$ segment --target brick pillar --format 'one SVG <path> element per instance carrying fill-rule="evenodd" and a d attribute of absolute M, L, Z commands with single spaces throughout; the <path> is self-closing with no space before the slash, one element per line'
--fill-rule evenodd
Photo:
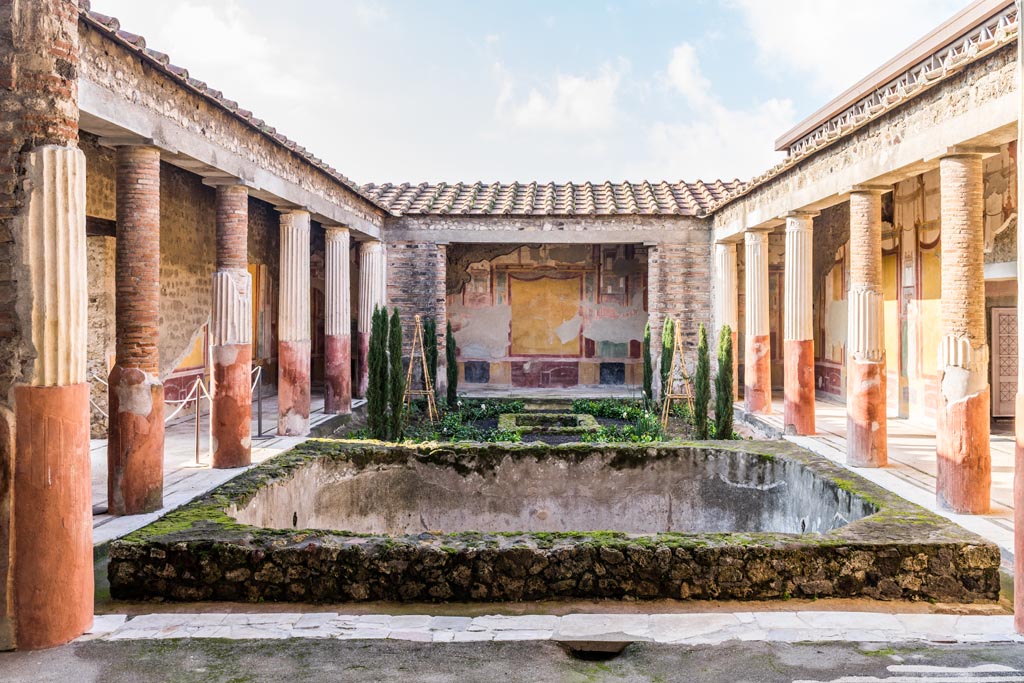
<path fill-rule="evenodd" d="M 651 357 L 653 374 L 652 379 L 652 392 L 654 397 L 660 396 L 661 392 L 660 372 L 661 330 L 663 315 L 662 305 L 663 297 L 661 281 L 661 263 L 663 254 L 661 249 L 655 244 L 648 244 L 647 257 L 647 302 L 648 320 L 651 336 Z"/>
<path fill-rule="evenodd" d="M 368 383 L 368 364 L 367 364 L 372 317 L 375 307 L 386 307 L 386 269 L 384 244 L 377 240 L 370 240 L 360 243 L 359 254 L 360 261 L 359 304 L 357 324 L 358 358 L 359 378 L 358 393 L 359 397 L 365 397 Z"/>
<path fill-rule="evenodd" d="M 325 226 L 326 276 L 325 364 L 326 368 L 324 412 L 330 414 L 351 414 L 351 318 L 350 295 L 350 239 L 348 229 L 340 226 Z"/>
<path fill-rule="evenodd" d="M 769 323 L 768 292 L 769 230 L 748 230 L 745 234 L 745 304 L 745 369 L 744 394 L 746 410 L 751 413 L 771 414 L 770 334 Z"/>
<path fill-rule="evenodd" d="M 116 301 L 115 310 L 116 361 L 109 375 L 108 498 L 109 513 L 117 515 L 136 514 L 154 511 L 163 505 L 164 391 L 159 374 L 160 225 L 160 150 L 144 145 L 120 145 L 116 154 L 116 202 L 117 230 L 115 264 Z"/>
<path fill-rule="evenodd" d="M 737 400 L 739 395 L 738 384 L 738 351 L 737 347 L 738 325 L 737 243 L 720 242 L 715 244 L 715 283 L 716 301 L 715 328 L 719 333 L 725 325 L 729 325 L 731 332 L 733 355 L 733 399 Z M 710 343 L 713 350 L 717 350 L 718 333 Z"/>
<path fill-rule="evenodd" d="M 303 210 L 284 210 L 280 218 L 280 278 L 278 334 L 279 344 L 278 363 L 279 367 L 278 388 L 278 434 L 294 436 L 307 434 L 309 430 L 311 353 L 310 328 L 310 213 Z"/>
<path fill-rule="evenodd" d="M 78 148 L 78 11 L 76 3 L 63 0 L 0 3 L 0 84 L 4 105 L 0 112 L 0 230 L 5 237 L 0 243 L 0 441 L 0 650 L 44 648 L 68 642 L 90 628 L 93 611 L 93 584 L 89 438 L 89 387 L 86 381 L 86 336 L 85 157 Z"/>
<path fill-rule="evenodd" d="M 984 213 L 982 157 L 976 153 L 943 157 L 940 161 L 942 272 L 941 295 L 943 336 L 940 349 L 940 396 L 937 425 L 937 499 L 940 506 L 961 513 L 983 514 L 989 510 L 991 478 L 990 440 L 990 409 L 984 278 Z"/>
<path fill-rule="evenodd" d="M 1013 494 L 1014 522 L 1014 622 L 1018 633 L 1024 633 L 1024 291 L 1021 286 L 1024 282 L 1024 239 L 1016 239 L 1017 247 L 1018 376 L 1018 383 L 1015 401 L 1015 458 Z M 1018 116 L 1018 139 L 1016 148 L 1018 216 L 1020 211 L 1020 198 L 1024 196 L 1024 173 L 1019 172 L 1024 166 L 1024 116 Z M 1017 60 L 1018 82 L 1024 83 L 1024 41 L 1017 40 Z M 1018 89 L 1020 101 L 1019 111 L 1024 112 L 1024 87 Z M 1021 17 L 1022 1 L 1017 0 L 1018 17 Z"/>
<path fill-rule="evenodd" d="M 818 212 L 794 212 L 787 216 L 786 231 L 784 302 L 784 423 L 786 432 L 801 435 L 815 434 L 815 391 L 812 298 L 813 219 Z"/>
<path fill-rule="evenodd" d="M 888 188 L 856 187 L 850 194 L 850 280 L 848 298 L 847 431 L 847 463 L 862 467 L 884 467 L 887 463 L 886 378 L 883 317 L 881 225 L 881 194 Z"/>
<path fill-rule="evenodd" d="M 248 271 L 248 191 L 244 185 L 234 183 L 216 185 L 216 270 L 213 275 L 210 338 L 213 366 L 212 436 L 213 440 L 212 467 L 217 468 L 243 467 L 251 464 L 251 422 L 252 400 L 251 378 L 252 356 L 252 292 L 251 277 Z"/>

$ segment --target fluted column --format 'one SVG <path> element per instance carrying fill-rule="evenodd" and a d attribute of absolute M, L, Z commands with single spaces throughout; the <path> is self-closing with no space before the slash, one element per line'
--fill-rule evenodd
<path fill-rule="evenodd" d="M 251 277 L 248 271 L 248 192 L 245 186 L 236 183 L 216 185 L 216 270 L 213 275 L 210 339 L 213 368 L 212 434 L 213 446 L 212 467 L 217 468 L 247 467 L 251 462 L 251 442 L 252 292 Z"/>
<path fill-rule="evenodd" d="M 813 220 L 818 212 L 795 212 L 787 215 L 786 230 L 784 300 L 784 425 L 787 433 L 806 435 L 815 433 L 815 388 L 812 299 Z"/>
<path fill-rule="evenodd" d="M 745 234 L 745 372 L 744 390 L 746 410 L 751 413 L 771 414 L 770 337 L 768 300 L 769 289 L 768 266 L 769 252 L 769 230 L 748 230 Z"/>
<path fill-rule="evenodd" d="M 116 150 L 116 199 L 117 231 L 115 265 L 116 296 L 115 315 L 116 359 L 109 376 L 108 507 L 110 513 L 120 515 L 150 512 L 163 507 L 164 389 L 160 379 L 159 356 L 160 251 L 160 152 L 156 147 L 141 145 L 121 145 Z"/>
<path fill-rule="evenodd" d="M 348 229 L 341 226 L 326 226 L 325 245 L 326 256 L 325 337 L 325 399 L 324 412 L 330 414 L 349 414 L 351 410 L 351 331 L 349 237 Z"/>
<path fill-rule="evenodd" d="M 850 281 L 848 297 L 847 384 L 847 462 L 855 466 L 880 467 L 887 465 L 886 380 L 882 280 L 881 216 L 881 194 L 887 188 L 855 187 L 850 196 Z"/>
<path fill-rule="evenodd" d="M 737 244 L 721 242 L 715 244 L 715 255 L 716 329 L 720 331 L 724 326 L 728 325 L 731 331 L 733 354 L 733 386 L 734 400 L 738 399 L 738 351 L 737 347 L 738 329 L 738 298 L 737 263 Z"/>
<path fill-rule="evenodd" d="M 1018 315 L 1017 338 L 1018 385 L 1015 400 L 1015 459 L 1013 492 L 1014 522 L 1014 620 L 1017 633 L 1024 633 L 1024 288 L 1024 239 L 1017 239 L 1017 311 Z M 1018 116 L 1018 143 L 1016 149 L 1018 216 L 1019 212 L 1019 198 L 1024 197 L 1024 174 L 1019 171 L 1024 165 L 1024 116 Z M 1017 40 L 1017 61 L 1018 83 L 1024 83 L 1024 41 Z M 1024 113 L 1024 86 L 1018 89 L 1019 111 Z M 1017 11 L 1020 18 L 1024 2 L 1017 0 Z"/>
<path fill-rule="evenodd" d="M 983 513 L 989 510 L 991 479 L 990 436 L 990 392 L 988 380 L 989 349 L 986 336 L 984 274 L 984 213 L 982 157 L 978 154 L 956 154 L 940 159 L 942 272 L 942 338 L 939 357 L 941 391 L 937 425 L 937 499 L 940 506 L 961 513 Z"/>
<path fill-rule="evenodd" d="M 359 361 L 359 396 L 366 396 L 369 369 L 367 364 L 372 317 L 375 307 L 386 307 L 386 266 L 384 244 L 377 240 L 370 240 L 360 243 L 359 255 L 360 261 L 359 303 L 357 326 Z"/>
<path fill-rule="evenodd" d="M 306 435 L 309 430 L 310 400 L 310 360 L 311 356 L 310 325 L 310 215 L 308 211 L 288 209 L 282 212 L 280 219 L 280 280 L 278 334 L 279 342 L 278 364 L 279 368 L 278 387 L 278 435 Z"/>

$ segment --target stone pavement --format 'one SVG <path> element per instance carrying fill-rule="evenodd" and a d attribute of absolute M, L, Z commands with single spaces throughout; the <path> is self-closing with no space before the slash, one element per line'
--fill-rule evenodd
<path fill-rule="evenodd" d="M 194 410 L 184 410 L 166 426 L 164 457 L 164 507 L 154 513 L 117 517 L 105 514 L 107 502 L 107 441 L 103 439 L 92 440 L 90 450 L 93 509 L 105 512 L 93 515 L 93 544 L 99 545 L 134 531 L 241 473 L 245 469 L 229 469 L 215 470 L 210 467 L 209 434 L 209 411 L 201 412 L 199 462 L 196 461 L 196 426 Z M 280 437 L 275 434 L 277 422 L 277 406 L 276 395 L 264 396 L 262 403 L 262 421 L 263 437 L 258 437 L 258 417 L 255 400 L 253 406 L 252 432 L 253 436 L 252 463 L 258 464 L 305 441 L 307 437 Z M 314 391 L 311 401 L 310 425 L 313 429 L 336 417 L 323 413 L 323 394 Z M 365 403 L 365 399 L 353 399 L 353 409 Z"/>
<path fill-rule="evenodd" d="M 331 612 L 277 613 L 159 613 L 128 617 L 116 614 L 97 616 L 92 630 L 80 640 L 118 640 L 204 638 L 240 640 L 299 638 L 323 638 L 349 640 L 398 640 L 431 643 L 495 641 L 624 641 L 690 645 L 715 644 L 736 640 L 788 643 L 839 641 L 887 643 L 925 642 L 942 643 L 963 643 L 1024 642 L 1024 636 L 1014 634 L 1011 615 L 902 614 L 830 611 L 790 611 L 780 612 L 688 613 L 666 614 L 622 613 L 612 614 L 446 616 L 367 614 L 356 615 Z"/>
<path fill-rule="evenodd" d="M 1001 549 L 1004 571 L 1012 573 L 1014 545 L 1012 496 L 1014 448 L 1014 436 L 994 434 L 991 438 L 992 470 L 992 510 L 987 515 L 964 515 L 952 513 L 938 508 L 935 496 L 936 466 L 935 426 L 890 416 L 887 421 L 889 466 L 885 468 L 850 468 L 858 474 L 916 504 L 926 508 L 997 544 Z M 813 436 L 783 436 L 783 401 L 775 398 L 772 405 L 772 415 L 747 415 L 741 403 L 735 404 L 737 419 L 746 422 L 765 435 L 775 438 L 781 437 L 844 466 L 846 458 L 846 405 L 827 401 L 816 400 L 815 408 L 818 433 Z"/>
<path fill-rule="evenodd" d="M 278 683 L 297 681 L 304 683 L 439 682 L 476 683 L 676 683 L 1024 683 L 1024 656 L 1020 644 L 907 644 L 896 646 L 872 643 L 822 642 L 806 644 L 732 641 L 714 645 L 661 645 L 654 643 L 633 643 L 614 659 L 573 657 L 565 647 L 550 641 L 515 641 L 430 644 L 395 640 L 280 639 L 274 640 L 229 640 L 200 638 L 152 640 L 96 640 L 77 643 L 47 651 L 0 653 L 0 679 L 6 683 Z"/>

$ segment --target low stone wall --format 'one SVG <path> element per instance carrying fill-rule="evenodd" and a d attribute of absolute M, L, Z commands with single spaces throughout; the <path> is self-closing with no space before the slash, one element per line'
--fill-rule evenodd
<path fill-rule="evenodd" d="M 308 443 L 236 478 L 213 492 L 111 546 L 109 572 L 112 596 L 118 599 L 224 600 L 329 602 L 375 600 L 426 601 L 504 601 L 567 598 L 652 599 L 656 598 L 765 600 L 792 597 L 858 597 L 946 602 L 995 601 L 999 591 L 997 547 L 807 452 L 783 442 L 715 443 L 685 445 L 797 462 L 832 480 L 844 493 L 867 500 L 877 512 L 823 534 L 729 533 L 627 535 L 620 532 L 434 533 L 394 536 L 336 531 L 258 528 L 237 522 L 227 512 L 244 508 L 263 488 L 286 481 L 314 461 L 342 460 L 356 467 L 373 468 L 414 457 L 448 461 L 479 473 L 502 457 L 579 459 L 595 452 L 622 467 L 643 467 L 644 457 L 682 447 L 665 444 L 643 449 L 621 445 L 547 447 L 475 445 L 411 448 L 322 441 Z"/>

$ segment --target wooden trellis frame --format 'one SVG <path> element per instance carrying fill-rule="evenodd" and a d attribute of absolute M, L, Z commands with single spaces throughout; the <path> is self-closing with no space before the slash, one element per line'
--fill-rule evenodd
<path fill-rule="evenodd" d="M 674 333 L 673 351 L 669 368 L 667 386 L 662 388 L 663 396 L 663 404 L 661 418 L 662 429 L 666 429 L 673 401 L 685 400 L 692 416 L 693 410 L 693 395 L 691 381 L 686 369 L 685 359 L 682 350 L 682 344 L 681 329 L 679 320 L 673 321 Z M 676 387 L 675 371 L 677 363 L 681 366 L 682 392 L 675 391 Z"/>
<path fill-rule="evenodd" d="M 421 320 L 421 316 L 417 314 L 414 318 L 414 333 L 410 355 L 409 367 L 407 371 L 403 401 L 406 411 L 410 407 L 414 396 L 425 396 L 427 400 L 428 418 L 431 423 L 438 421 L 439 415 L 436 405 L 433 383 L 425 356 L 425 345 Z M 414 389 L 412 385 L 413 373 L 413 367 L 417 360 L 417 356 L 420 361 L 424 383 L 424 389 Z"/>

